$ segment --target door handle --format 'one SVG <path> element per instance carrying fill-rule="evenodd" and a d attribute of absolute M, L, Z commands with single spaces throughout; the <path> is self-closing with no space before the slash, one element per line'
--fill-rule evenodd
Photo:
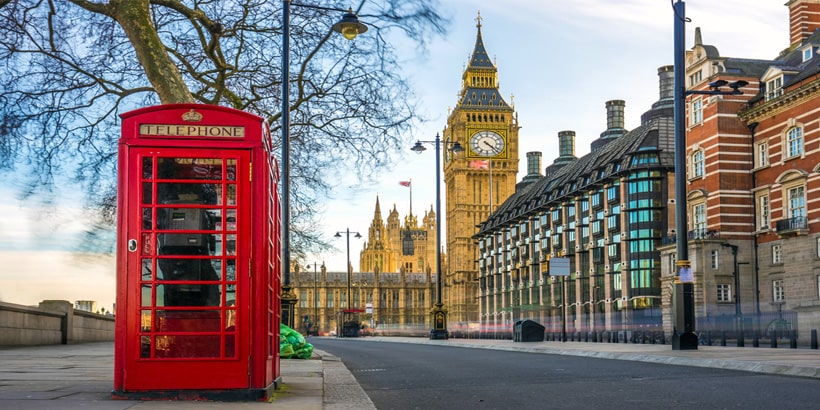
<path fill-rule="evenodd" d="M 137 241 L 134 239 L 130 239 L 129 241 L 128 239 L 128 243 L 127 247 L 129 252 L 135 252 L 137 249 Z"/>

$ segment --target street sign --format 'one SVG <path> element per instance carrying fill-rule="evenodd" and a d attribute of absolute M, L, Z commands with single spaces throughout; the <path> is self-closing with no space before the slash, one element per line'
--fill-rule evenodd
<path fill-rule="evenodd" d="M 570 258 L 551 258 L 549 261 L 549 272 L 550 276 L 570 276 Z"/>

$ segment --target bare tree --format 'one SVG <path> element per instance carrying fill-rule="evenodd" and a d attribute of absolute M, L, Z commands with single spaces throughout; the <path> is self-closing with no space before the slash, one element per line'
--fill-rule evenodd
<path fill-rule="evenodd" d="M 118 114 L 138 107 L 160 103 L 194 102 L 223 105 L 251 112 L 268 119 L 274 136 L 278 134 L 281 105 L 282 2 L 263 0 L 0 0 L 0 151 L 0 170 L 30 169 L 26 194 L 50 193 L 56 177 L 67 173 L 86 188 L 90 205 L 98 208 L 102 226 L 111 224 L 114 218 L 117 141 L 119 134 Z M 315 198 L 326 197 L 330 187 L 326 176 L 341 169 L 362 176 L 389 165 L 393 154 L 407 143 L 405 135 L 417 119 L 412 90 L 402 74 L 395 50 L 386 37 L 412 40 L 423 47 L 430 36 L 444 34 L 446 21 L 436 10 L 436 0 L 358 0 L 352 5 L 371 30 L 353 42 L 331 35 L 330 27 L 339 19 L 340 13 L 299 6 L 295 1 L 291 9 L 291 104 L 292 250 L 296 255 L 327 246 L 316 234 L 318 208 Z M 322 1 L 321 7 L 346 8 L 352 4 L 340 1 Z"/>

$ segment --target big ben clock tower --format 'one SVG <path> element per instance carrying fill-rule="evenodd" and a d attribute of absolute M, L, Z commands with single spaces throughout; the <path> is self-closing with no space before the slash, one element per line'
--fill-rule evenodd
<path fill-rule="evenodd" d="M 446 188 L 446 226 L 448 263 L 444 282 L 443 299 L 451 326 L 478 321 L 477 247 L 472 237 L 477 231 L 477 226 L 488 218 L 490 213 L 514 193 L 518 168 L 518 120 L 513 107 L 504 101 L 500 93 L 497 68 L 489 57 L 484 46 L 481 29 L 481 17 L 479 13 L 477 20 L 477 34 L 474 48 L 469 62 L 462 76 L 462 85 L 457 105 L 449 115 L 443 134 L 444 146 L 457 142 L 466 148 L 462 156 L 452 155 L 447 149 L 443 149 L 444 173 Z"/>

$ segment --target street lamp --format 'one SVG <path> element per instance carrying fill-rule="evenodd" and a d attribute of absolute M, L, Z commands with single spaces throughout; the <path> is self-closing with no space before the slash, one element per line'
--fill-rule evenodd
<path fill-rule="evenodd" d="M 314 304 L 314 317 L 313 319 L 314 323 L 314 334 L 318 335 L 319 328 L 318 311 L 318 304 L 317 281 L 317 263 L 315 262 L 313 263 L 314 273 L 313 279 L 314 285 L 313 290 L 314 290 L 313 294 Z M 309 269 L 312 265 L 308 264 L 305 269 Z"/>
<path fill-rule="evenodd" d="M 281 238 L 281 264 L 283 281 L 281 295 L 282 323 L 292 328 L 294 324 L 293 313 L 297 298 L 291 291 L 290 280 L 290 232 L 289 228 L 290 220 L 290 102 L 289 97 L 290 55 L 290 7 L 293 0 L 283 0 L 282 43 L 282 96 L 281 141 Z M 348 10 L 296 3 L 292 5 L 308 8 L 331 11 L 340 11 L 345 13 L 340 21 L 332 27 L 333 31 L 341 33 L 347 40 L 352 40 L 356 35 L 367 31 L 367 27 L 358 21 L 357 15 L 353 13 L 352 8 Z"/>
<path fill-rule="evenodd" d="M 676 248 L 678 273 L 673 300 L 673 309 L 675 313 L 675 328 L 672 339 L 672 350 L 698 350 L 698 338 L 694 331 L 695 317 L 693 275 L 688 255 L 686 182 L 686 144 L 685 121 L 685 99 L 687 95 L 697 94 L 702 95 L 738 95 L 743 93 L 739 89 L 749 83 L 742 80 L 729 83 L 723 79 L 709 83 L 710 90 L 685 90 L 685 25 L 687 21 L 684 1 L 678 0 L 673 4 L 674 20 L 674 143 L 675 155 L 674 159 L 675 179 Z M 720 88 L 728 84 L 732 91 L 724 91 Z"/>
<path fill-rule="evenodd" d="M 348 227 L 344 232 L 339 231 L 333 236 L 337 238 L 341 238 L 343 232 L 346 234 L 347 262 L 347 293 L 346 310 L 351 310 L 351 286 L 352 266 L 350 260 L 350 234 L 354 233 L 357 239 L 362 237 L 359 232 L 351 232 Z M 346 324 L 347 320 L 346 315 L 343 315 L 343 322 L 342 335 L 346 336 L 345 332 Z"/>
<path fill-rule="evenodd" d="M 448 339 L 446 311 L 443 309 L 442 296 L 442 271 L 441 248 L 441 210 L 440 191 L 441 171 L 440 167 L 441 157 L 441 139 L 439 134 L 436 134 L 434 141 L 426 141 L 418 140 L 411 150 L 419 154 L 426 150 L 423 143 L 431 143 L 435 145 L 436 165 L 436 263 L 437 287 L 437 299 L 433 313 L 433 328 L 430 333 L 430 339 Z M 444 142 L 449 145 L 450 152 L 458 154 L 464 151 L 463 145 L 457 142 Z"/>

